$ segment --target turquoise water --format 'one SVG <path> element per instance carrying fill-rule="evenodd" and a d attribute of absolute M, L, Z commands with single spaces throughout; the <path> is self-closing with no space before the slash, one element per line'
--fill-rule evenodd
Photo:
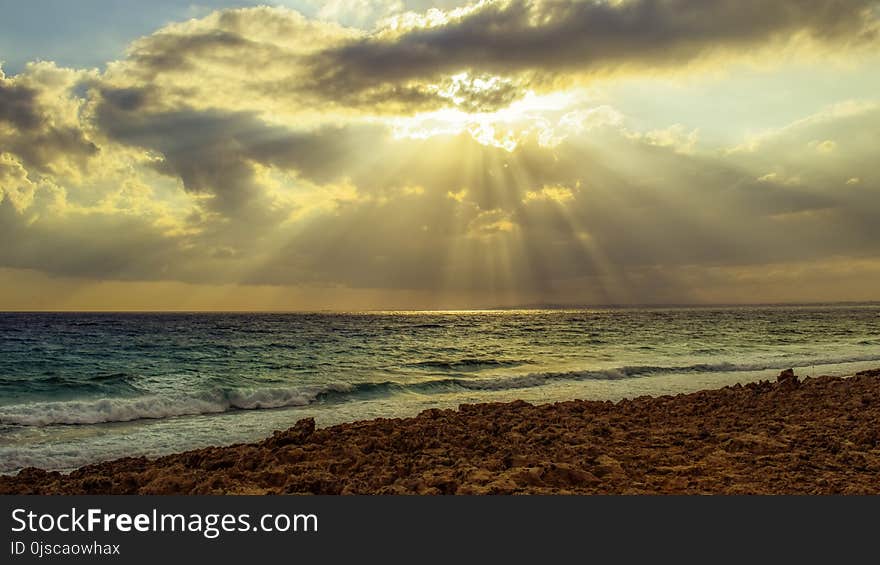
<path fill-rule="evenodd" d="M 92 462 L 129 455 L 156 455 L 202 446 L 256 440 L 310 415 L 323 425 L 381 416 L 409 416 L 429 407 L 453 407 L 464 402 L 522 399 L 545 402 L 575 398 L 606 399 L 675 393 L 771 377 L 781 369 L 795 366 L 800 374 L 846 374 L 880 365 L 880 305 L 833 306 L 501 311 L 432 313 L 404 312 L 332 314 L 178 314 L 0 313 L 0 472 L 13 472 L 28 465 L 63 470 Z"/>

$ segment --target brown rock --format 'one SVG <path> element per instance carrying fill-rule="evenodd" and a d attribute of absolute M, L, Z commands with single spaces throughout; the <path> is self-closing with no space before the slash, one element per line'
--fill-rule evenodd
<path fill-rule="evenodd" d="M 295 425 L 287 430 L 274 432 L 272 437 L 264 441 L 265 446 L 271 448 L 277 448 L 293 444 L 301 444 L 313 434 L 316 426 L 314 418 L 307 418 L 298 421 Z"/>
<path fill-rule="evenodd" d="M 595 461 L 595 466 L 592 473 L 605 480 L 612 479 L 621 479 L 626 478 L 626 474 L 620 462 L 614 458 L 604 454 L 597 457 Z"/>
<path fill-rule="evenodd" d="M 796 383 L 798 382 L 798 378 L 795 374 L 794 369 L 786 369 L 779 374 L 777 378 L 777 382 L 781 383 L 789 381 L 793 381 Z"/>

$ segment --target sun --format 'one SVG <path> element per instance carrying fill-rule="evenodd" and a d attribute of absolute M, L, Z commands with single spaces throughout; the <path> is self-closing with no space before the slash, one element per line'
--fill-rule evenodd
<path fill-rule="evenodd" d="M 539 145 L 547 147 L 557 145 L 569 135 L 589 129 L 597 121 L 612 122 L 617 120 L 616 114 L 608 106 L 596 106 L 591 93 L 582 88 L 544 93 L 529 89 L 517 91 L 515 96 L 500 92 L 511 87 L 511 81 L 497 76 L 482 75 L 474 76 L 466 71 L 452 76 L 450 80 L 435 86 L 437 94 L 449 102 L 448 107 L 407 116 L 398 116 L 384 119 L 396 139 L 426 139 L 437 136 L 455 136 L 466 134 L 481 145 L 499 148 L 512 153 L 528 139 L 533 138 Z"/>

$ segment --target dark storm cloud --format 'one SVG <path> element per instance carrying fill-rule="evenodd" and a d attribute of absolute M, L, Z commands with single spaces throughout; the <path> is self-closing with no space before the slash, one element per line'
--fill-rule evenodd
<path fill-rule="evenodd" d="M 436 27 L 414 29 L 396 37 L 368 37 L 316 54 L 312 62 L 316 89 L 355 91 L 383 83 L 433 77 L 466 69 L 502 74 L 536 71 L 543 72 L 605 70 L 628 65 L 662 65 L 686 62 L 720 48 L 746 49 L 802 32 L 822 41 L 852 43 L 873 38 L 869 9 L 877 4 L 876 0 L 631 0 L 618 3 L 563 0 L 490 2 L 466 15 Z"/>
<path fill-rule="evenodd" d="M 129 53 L 129 58 L 144 74 L 153 75 L 161 72 L 190 70 L 194 59 L 216 57 L 220 54 L 232 50 L 254 48 L 253 44 L 237 34 L 222 30 L 211 30 L 198 33 L 177 33 L 161 32 L 150 36 L 148 42 L 142 42 Z"/>
<path fill-rule="evenodd" d="M 104 92 L 104 102 L 95 113 L 96 121 L 104 133 L 114 141 L 151 150 L 161 154 L 161 159 L 153 164 L 162 173 L 180 178 L 187 192 L 213 194 L 210 205 L 213 209 L 229 216 L 240 216 L 253 211 L 261 196 L 255 181 L 255 171 L 249 160 L 246 142 L 263 131 L 253 114 L 238 114 L 229 112 L 178 110 L 159 114 L 139 111 L 147 95 L 142 92 L 128 90 Z"/>
<path fill-rule="evenodd" d="M 36 102 L 37 90 L 21 86 L 9 84 L 0 76 L 0 122 L 6 122 L 22 130 L 29 130 L 37 128 L 40 124 L 40 117 L 36 109 Z"/>
<path fill-rule="evenodd" d="M 103 132 L 114 141 L 151 150 L 160 154 L 162 158 L 153 165 L 159 172 L 179 178 L 187 191 L 213 195 L 209 206 L 224 216 L 266 220 L 275 215 L 256 178 L 255 163 L 297 172 L 315 182 L 329 182 L 343 174 L 343 165 L 384 134 L 379 127 L 325 127 L 315 131 L 294 131 L 282 126 L 267 124 L 256 113 L 218 110 L 180 109 L 162 112 L 148 111 L 151 95 L 149 89 L 104 89 L 101 102 L 95 113 L 96 122 Z"/>
<path fill-rule="evenodd" d="M 101 96 L 106 106 L 102 107 L 102 111 L 115 113 L 122 112 L 136 112 L 145 109 L 152 100 L 156 98 L 156 89 L 149 87 L 130 87 L 128 88 L 105 88 L 101 89 Z M 105 115 L 106 118 L 111 118 L 111 115 Z"/>
<path fill-rule="evenodd" d="M 39 100 L 39 90 L 18 84 L 14 80 L 7 78 L 0 71 L 0 145 L 0 152 L 9 152 L 18 156 L 25 165 L 44 171 L 50 168 L 54 161 L 62 159 L 83 165 L 87 159 L 98 152 L 97 146 L 89 140 L 81 128 L 65 125 L 56 125 Z M 5 123 L 7 128 L 1 127 Z"/>
<path fill-rule="evenodd" d="M 230 80 L 245 92 L 276 102 L 284 100 L 296 105 L 326 104 L 381 113 L 407 113 L 452 105 L 469 112 L 494 110 L 508 105 L 529 89 L 565 73 L 605 72 L 623 68 L 660 68 L 684 64 L 705 55 L 739 53 L 804 34 L 828 45 L 858 44 L 875 38 L 877 19 L 870 10 L 878 0 L 632 0 L 620 2 L 514 0 L 487 2 L 439 26 L 413 28 L 398 34 L 383 30 L 367 35 L 306 19 L 296 13 L 270 9 L 228 10 L 188 25 L 171 26 L 135 42 L 119 69 L 142 82 L 161 81 L 166 93 L 182 99 L 199 94 L 198 81 L 186 82 L 188 77 L 213 79 L 205 87 L 215 90 Z M 467 70 L 471 78 L 495 75 L 511 79 L 490 85 L 450 84 L 451 76 Z"/>
<path fill-rule="evenodd" d="M 74 127 L 49 127 L 24 130 L 5 139 L 1 134 L 0 138 L 4 143 L 4 149 L 19 156 L 24 164 L 40 170 L 51 168 L 52 164 L 60 158 L 84 166 L 88 158 L 96 154 L 99 150 L 97 146 L 87 138 L 82 130 Z"/>

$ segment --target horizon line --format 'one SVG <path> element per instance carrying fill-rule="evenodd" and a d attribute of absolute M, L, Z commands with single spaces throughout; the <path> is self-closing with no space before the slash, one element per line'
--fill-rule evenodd
<path fill-rule="evenodd" d="M 676 309 L 699 308 L 768 307 L 839 306 L 852 305 L 880 305 L 880 300 L 863 301 L 769 302 L 739 303 L 651 303 L 629 304 L 536 304 L 511 306 L 426 308 L 373 308 L 351 309 L 176 309 L 97 308 L 71 309 L 0 309 L 0 314 L 57 313 L 61 314 L 92 313 L 122 314 L 127 313 L 159 314 L 163 313 L 194 314 L 204 313 L 227 314 L 308 314 L 381 313 L 395 312 L 408 313 L 450 313 L 522 311 L 554 311 L 615 310 L 663 308 Z"/>

